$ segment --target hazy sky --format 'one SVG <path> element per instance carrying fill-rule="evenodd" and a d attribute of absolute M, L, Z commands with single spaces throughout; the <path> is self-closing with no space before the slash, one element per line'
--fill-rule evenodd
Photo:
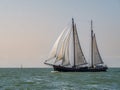
<path fill-rule="evenodd" d="M 74 17 L 75 21 L 77 24 L 78 32 L 82 48 L 86 58 L 88 61 L 90 58 L 90 21 L 92 18 L 93 22 L 93 28 L 96 35 L 98 46 L 102 57 L 105 63 L 109 66 L 119 66 L 120 68 L 120 0 L 0 0 L 0 67 L 20 67 L 22 63 L 23 67 L 40 67 L 47 66 L 43 64 L 45 58 L 46 59 L 56 39 L 62 31 L 65 26 L 71 23 L 71 18 Z"/>

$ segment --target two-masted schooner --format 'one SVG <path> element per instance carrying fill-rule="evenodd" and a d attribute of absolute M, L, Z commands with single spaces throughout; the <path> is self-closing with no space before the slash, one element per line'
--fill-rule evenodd
<path fill-rule="evenodd" d="M 104 65 L 104 63 L 101 57 L 98 49 L 95 35 L 93 31 L 92 24 L 92 20 L 91 23 L 91 62 L 92 63 L 88 64 L 82 51 L 81 45 L 80 44 L 78 35 L 76 25 L 74 22 L 74 20 L 72 17 L 72 24 L 70 28 L 68 29 L 64 29 L 56 41 L 51 51 L 50 58 L 43 63 L 48 65 L 53 66 L 53 67 L 55 71 L 66 72 L 96 72 L 107 71 L 107 69 L 108 69 L 106 65 Z"/>

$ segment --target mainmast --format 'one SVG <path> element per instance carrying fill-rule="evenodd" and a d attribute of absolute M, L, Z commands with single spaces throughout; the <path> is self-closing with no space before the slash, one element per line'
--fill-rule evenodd
<path fill-rule="evenodd" d="M 73 35 L 73 47 L 74 59 L 73 57 L 74 61 L 73 67 L 75 67 L 75 41 L 74 28 L 74 19 L 72 17 L 72 23 Z"/>
<path fill-rule="evenodd" d="M 94 67 L 93 64 L 93 30 L 92 19 L 91 22 L 91 67 L 93 68 Z"/>

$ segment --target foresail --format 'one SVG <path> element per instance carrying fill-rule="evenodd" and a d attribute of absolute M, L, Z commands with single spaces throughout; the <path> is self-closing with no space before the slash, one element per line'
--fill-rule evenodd
<path fill-rule="evenodd" d="M 68 35 L 67 36 L 68 32 L 67 32 L 66 34 L 61 41 L 61 42 L 58 52 L 56 56 L 57 58 L 57 60 L 61 60 L 63 58 L 65 49 L 66 41 L 66 39 Z"/>
<path fill-rule="evenodd" d="M 52 66 L 54 65 L 54 61 L 56 61 L 54 59 L 56 58 L 50 58 L 46 60 L 45 60 L 44 64 Z"/>
<path fill-rule="evenodd" d="M 77 29 L 75 24 L 74 26 L 74 20 L 72 26 L 72 27 L 64 29 L 56 41 L 52 49 L 50 54 L 50 58 L 54 58 L 55 59 L 54 63 L 55 65 L 60 62 L 62 62 L 60 63 L 64 66 L 69 65 L 72 65 L 72 61 L 76 67 L 77 66 L 83 64 L 87 64 L 87 63 L 84 56 L 80 45 L 79 38 L 77 33 Z M 71 61 L 71 64 L 70 63 Z"/>
<path fill-rule="evenodd" d="M 51 59 L 51 57 L 55 57 L 56 56 L 58 47 L 62 37 L 64 34 L 67 28 L 65 28 L 57 39 L 54 45 L 53 46 L 49 56 Z"/>
<path fill-rule="evenodd" d="M 60 49 L 59 50 L 56 56 L 57 58 L 56 57 L 56 62 L 60 60 L 63 60 L 63 62 L 64 62 L 68 61 L 67 62 L 69 61 L 65 59 L 64 61 L 64 55 L 66 58 L 65 54 L 66 50 L 67 47 L 68 49 L 68 44 L 67 46 L 70 35 L 70 30 L 68 30 L 61 41 Z M 68 53 L 68 52 L 67 51 L 67 53 Z"/>
<path fill-rule="evenodd" d="M 94 65 L 97 64 L 103 64 L 103 62 L 98 49 L 96 39 L 95 35 L 94 33 L 93 42 L 93 61 Z"/>
<path fill-rule="evenodd" d="M 75 55 L 74 53 L 75 57 L 74 55 L 75 59 L 75 64 L 76 66 L 82 64 L 86 64 L 87 63 L 84 56 L 80 45 L 79 38 L 77 33 L 77 29 L 75 24 L 74 32 L 75 44 L 74 48 L 75 46 L 75 53 L 74 51 Z"/>
<path fill-rule="evenodd" d="M 68 37 L 66 39 L 66 43 L 65 47 L 64 54 L 63 58 L 62 63 L 63 66 L 68 65 L 70 65 L 69 52 L 70 39 L 71 31 L 68 33 Z"/>

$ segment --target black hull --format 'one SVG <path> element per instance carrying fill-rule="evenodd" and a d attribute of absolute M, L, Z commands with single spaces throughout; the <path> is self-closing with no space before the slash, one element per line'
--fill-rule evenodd
<path fill-rule="evenodd" d="M 54 71 L 65 72 L 106 72 L 108 68 L 106 67 L 95 68 L 87 67 L 81 67 L 77 68 L 73 67 L 66 67 L 53 65 Z"/>

